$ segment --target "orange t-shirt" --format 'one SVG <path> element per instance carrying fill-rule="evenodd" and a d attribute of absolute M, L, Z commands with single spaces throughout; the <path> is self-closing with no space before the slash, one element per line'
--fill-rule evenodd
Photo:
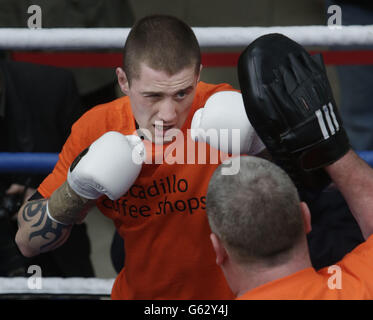
<path fill-rule="evenodd" d="M 125 240 L 125 250 L 126 256 L 125 267 L 116 278 L 112 292 L 112 299 L 230 299 L 234 297 L 225 280 L 221 270 L 215 263 L 215 255 L 209 240 L 210 231 L 205 211 L 205 197 L 210 177 L 219 163 L 209 164 L 209 148 L 205 143 L 207 164 L 177 164 L 162 163 L 144 164 L 140 175 L 128 192 L 118 200 L 112 201 L 105 196 L 97 200 L 97 206 L 105 215 L 113 220 L 119 233 Z M 128 97 L 122 97 L 112 102 L 92 108 L 73 125 L 71 134 L 63 148 L 53 172 L 43 181 L 38 190 L 44 197 L 48 197 L 66 180 L 68 168 L 77 155 L 103 134 L 108 131 L 118 131 L 124 134 L 134 134 L 135 124 Z M 200 82 L 197 87 L 196 94 L 191 110 L 182 129 L 185 148 L 191 141 L 190 135 L 185 134 L 190 125 L 193 115 L 197 109 L 203 107 L 208 97 L 219 91 L 235 90 L 227 84 L 213 85 Z M 175 156 L 175 150 L 166 150 L 166 144 L 162 150 L 168 158 Z M 190 155 L 190 146 L 187 153 L 176 156 L 187 159 Z M 155 147 L 147 141 L 147 155 L 150 147 Z M 156 153 L 154 148 L 150 153 L 154 157 Z M 197 150 L 196 156 L 204 152 Z M 195 143 L 195 149 L 201 143 Z M 253 150 L 253 154 L 261 150 Z"/>
<path fill-rule="evenodd" d="M 316 272 L 313 268 L 309 268 L 305 269 L 286 277 L 272 281 L 249 291 L 238 298 L 238 300 L 320 300 L 373 300 L 373 234 L 367 241 L 360 245 L 347 255 L 338 264 L 328 267 L 326 267 Z"/>

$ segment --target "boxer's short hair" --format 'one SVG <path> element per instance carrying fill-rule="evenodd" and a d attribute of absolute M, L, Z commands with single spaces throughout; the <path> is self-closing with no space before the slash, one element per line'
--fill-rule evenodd
<path fill-rule="evenodd" d="M 240 171 L 234 175 L 226 175 L 222 174 L 223 163 L 214 173 L 209 184 L 207 195 L 206 209 L 211 229 L 224 243 L 238 262 L 244 263 L 259 262 L 271 266 L 282 263 L 286 260 L 290 259 L 292 250 L 299 242 L 304 234 L 304 225 L 300 207 L 300 201 L 297 190 L 290 178 L 283 170 L 276 165 L 266 160 L 256 157 L 243 156 L 237 157 L 231 161 L 240 161 Z"/>
<path fill-rule="evenodd" d="M 176 73 L 189 66 L 195 65 L 196 71 L 196 75 L 200 71 L 201 55 L 199 44 L 193 31 L 186 23 L 175 17 L 166 15 L 152 15 L 140 19 L 132 28 L 128 36 L 124 47 L 123 58 L 123 67 L 130 85 L 131 79 L 139 78 L 140 74 L 140 65 L 143 61 L 150 67 L 156 70 L 164 71 L 171 75 Z"/>

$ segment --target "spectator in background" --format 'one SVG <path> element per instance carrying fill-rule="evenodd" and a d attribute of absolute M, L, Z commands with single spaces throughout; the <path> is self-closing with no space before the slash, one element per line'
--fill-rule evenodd
<path fill-rule="evenodd" d="M 39 0 L 2 0 L 0 3 L 0 27 L 27 27 L 27 22 L 30 16 L 27 9 L 32 5 L 39 5 L 42 11 L 42 28 L 49 28 L 70 27 L 89 28 L 131 27 L 135 20 L 132 8 L 127 0 L 97 0 L 93 1 L 89 0 L 67 0 L 61 1 Z M 88 68 L 79 67 L 69 69 L 74 75 L 77 85 L 83 110 L 84 112 L 94 106 L 111 101 L 117 98 L 116 85 L 117 87 L 117 79 L 114 70 L 109 68 L 92 67 Z M 114 267 L 118 273 L 124 264 L 124 258 L 123 239 L 115 232 L 111 248 L 111 258 Z"/>
<path fill-rule="evenodd" d="M 59 152 L 68 136 L 72 123 L 81 115 L 82 110 L 73 75 L 69 72 L 60 68 L 18 62 L 0 61 L 0 152 Z M 18 206 L 33 193 L 46 175 L 16 174 L 1 174 L 0 183 L 0 276 L 20 276 L 25 275 L 28 265 L 35 264 L 40 266 L 44 276 L 75 276 L 90 277 L 94 276 L 93 268 L 90 259 L 90 245 L 85 224 L 77 226 L 68 242 L 58 250 L 30 259 L 25 259 L 19 252 L 14 242 L 16 223 L 12 217 L 18 210 Z"/>

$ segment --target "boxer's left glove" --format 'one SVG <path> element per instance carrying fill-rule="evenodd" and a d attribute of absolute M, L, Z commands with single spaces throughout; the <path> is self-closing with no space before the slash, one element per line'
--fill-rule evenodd
<path fill-rule="evenodd" d="M 77 157 L 70 166 L 66 182 L 52 194 L 47 204 L 47 211 L 51 219 L 62 224 L 73 224 L 82 220 L 80 213 L 87 202 L 105 195 L 112 200 L 120 198 L 132 185 L 140 173 L 145 156 L 145 148 L 140 137 L 133 135 L 124 135 L 118 132 L 111 131 L 106 133 L 94 142 Z"/>
<path fill-rule="evenodd" d="M 204 107 L 197 110 L 193 117 L 191 127 L 191 135 L 194 140 L 208 143 L 214 148 L 229 154 L 256 153 L 265 148 L 261 141 L 257 135 L 246 114 L 241 93 L 234 91 L 222 91 L 214 94 L 207 99 Z"/>

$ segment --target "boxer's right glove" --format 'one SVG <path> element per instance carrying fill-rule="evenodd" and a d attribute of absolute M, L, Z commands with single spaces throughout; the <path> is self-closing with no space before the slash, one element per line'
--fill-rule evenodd
<path fill-rule="evenodd" d="M 197 110 L 193 117 L 191 125 L 191 136 L 196 141 L 207 142 L 213 147 L 229 154 L 251 154 L 256 151 L 260 151 L 265 148 L 256 134 L 246 115 L 241 93 L 233 91 L 222 91 L 213 94 L 208 99 L 204 107 Z M 208 136 L 209 131 L 213 134 Z"/>
<path fill-rule="evenodd" d="M 116 200 L 128 190 L 136 179 L 140 172 L 145 153 L 145 149 L 141 139 L 137 136 L 133 135 L 124 135 L 118 132 L 111 131 L 106 133 L 93 143 L 76 158 L 70 167 L 68 174 L 67 180 L 72 189 L 79 195 L 87 199 L 96 199 L 104 194 L 112 200 Z"/>
<path fill-rule="evenodd" d="M 280 34 L 269 34 L 259 38 L 247 47 L 240 57 L 238 65 L 239 80 L 247 115 L 250 121 L 276 162 L 287 171 L 297 186 L 303 186 L 313 189 L 321 189 L 329 183 L 330 179 L 322 168 L 338 160 L 350 149 L 348 138 L 342 124 L 321 56 L 311 57 L 307 51 L 297 43 Z"/>
<path fill-rule="evenodd" d="M 103 195 L 105 195 L 112 200 L 120 198 L 132 185 L 140 173 L 145 156 L 145 148 L 142 141 L 138 136 L 132 135 L 124 135 L 118 132 L 111 131 L 106 133 L 94 142 L 86 149 L 78 155 L 71 165 L 68 172 L 67 181 L 59 188 L 54 192 L 48 201 L 47 210 L 50 218 L 55 221 L 64 224 L 72 224 L 81 221 L 81 217 L 80 212 L 89 200 L 96 199 Z"/>

